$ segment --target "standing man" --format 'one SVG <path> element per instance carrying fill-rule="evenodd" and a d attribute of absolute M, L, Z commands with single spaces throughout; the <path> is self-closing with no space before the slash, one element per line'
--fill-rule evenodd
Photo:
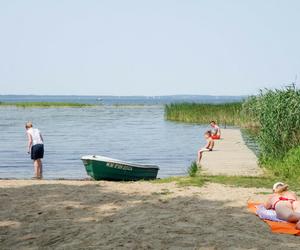
<path fill-rule="evenodd" d="M 220 128 L 216 123 L 215 121 L 211 121 L 210 123 L 212 130 L 211 128 L 212 137 L 211 135 L 212 139 L 217 140 L 221 138 L 221 132 Z"/>
<path fill-rule="evenodd" d="M 27 122 L 25 126 L 27 135 L 28 137 L 28 151 L 27 149 L 28 154 L 31 154 L 31 158 L 34 162 L 34 171 L 35 175 L 32 179 L 42 179 L 42 163 L 41 159 L 42 159 L 44 155 L 44 151 L 43 138 L 40 132 L 37 128 L 33 128 L 32 122 Z"/>

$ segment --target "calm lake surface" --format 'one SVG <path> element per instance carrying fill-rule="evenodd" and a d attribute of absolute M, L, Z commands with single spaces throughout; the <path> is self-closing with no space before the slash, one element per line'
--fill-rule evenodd
<path fill-rule="evenodd" d="M 80 157 L 87 154 L 101 155 L 123 160 L 148 164 L 156 164 L 160 166 L 159 177 L 182 175 L 186 174 L 186 170 L 189 165 L 196 157 L 197 150 L 204 142 L 201 136 L 207 128 L 195 125 L 164 121 L 164 106 L 125 106 L 121 107 L 104 105 L 99 107 L 79 108 L 28 108 L 0 107 L 0 178 L 30 178 L 33 174 L 32 162 L 26 152 L 26 146 L 27 140 L 24 125 L 26 121 L 33 121 L 34 126 L 40 129 L 43 135 L 45 143 L 44 172 L 44 177 L 48 179 L 57 178 L 83 178 L 87 177 Z"/>

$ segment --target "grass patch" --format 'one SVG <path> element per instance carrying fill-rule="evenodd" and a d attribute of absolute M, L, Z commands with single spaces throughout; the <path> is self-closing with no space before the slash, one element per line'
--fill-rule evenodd
<path fill-rule="evenodd" d="M 181 178 L 185 178 L 186 177 L 179 176 L 176 176 L 172 177 L 160 178 L 153 180 L 149 181 L 152 183 L 155 183 L 160 184 L 169 183 L 176 182 L 180 180 Z M 142 179 L 141 181 L 143 181 Z"/>
<path fill-rule="evenodd" d="M 201 187 L 205 183 L 204 179 L 200 176 L 191 177 L 187 176 L 177 176 L 175 177 L 170 177 L 166 178 L 158 179 L 151 181 L 152 183 L 156 183 L 160 184 L 169 183 L 175 182 L 177 185 L 182 186 L 196 186 Z"/>
<path fill-rule="evenodd" d="M 149 182 L 153 183 L 162 184 L 175 182 L 177 185 L 182 186 L 199 186 L 199 187 L 203 186 L 204 182 L 205 182 L 203 178 L 199 176 L 192 177 L 186 176 L 177 176 L 175 177 L 170 177 L 159 179 L 153 180 Z"/>
<path fill-rule="evenodd" d="M 275 176 L 282 177 L 285 179 L 293 180 L 295 182 L 300 183 L 300 146 L 297 147 L 292 149 L 287 152 L 283 158 L 279 160 L 273 159 L 268 159 L 263 161 L 262 164 L 265 168 L 271 170 L 274 174 Z"/>
<path fill-rule="evenodd" d="M 197 164 L 194 160 L 188 168 L 188 173 L 190 177 L 195 177 L 197 175 L 198 169 L 198 168 Z"/>
<path fill-rule="evenodd" d="M 236 176 L 203 176 L 205 182 L 209 182 L 222 184 L 232 186 L 250 188 L 254 187 L 255 188 L 272 188 L 273 184 L 278 181 L 280 181 L 281 180 L 275 178 L 269 177 L 256 177 Z"/>
<path fill-rule="evenodd" d="M 180 186 L 193 186 L 202 187 L 205 183 L 205 181 L 203 177 L 201 176 L 196 176 L 194 177 L 183 177 L 177 181 L 177 184 Z"/>
<path fill-rule="evenodd" d="M 96 106 L 91 104 L 75 103 L 56 102 L 0 102 L 0 106 L 11 106 L 23 108 L 41 108 L 60 107 L 87 107 Z"/>
<path fill-rule="evenodd" d="M 289 184 L 291 190 L 296 191 L 300 191 L 300 183 L 290 179 L 285 179 L 281 177 L 269 176 L 256 177 L 238 176 L 203 176 L 205 182 L 209 182 L 222 184 L 232 186 L 248 188 L 265 188 L 272 190 L 272 187 L 275 182 L 282 181 L 288 184 Z"/>
<path fill-rule="evenodd" d="M 157 179 L 150 182 L 155 183 L 168 183 L 175 182 L 177 185 L 182 186 L 195 186 L 202 187 L 205 182 L 206 181 L 202 178 L 204 177 L 200 175 L 201 171 L 201 167 L 200 169 L 195 161 L 193 161 L 187 170 L 189 176 L 180 176 L 163 178 L 161 179 Z"/>
<path fill-rule="evenodd" d="M 225 185 L 229 186 L 249 188 L 264 188 L 269 189 L 271 194 L 273 184 L 279 181 L 283 181 L 289 185 L 291 190 L 298 192 L 300 191 L 300 183 L 292 180 L 284 179 L 277 177 L 270 176 L 257 177 L 235 176 L 214 176 L 198 175 L 194 177 L 185 176 L 187 177 L 170 177 L 161 179 L 153 180 L 152 183 L 169 183 L 174 182 L 180 186 L 194 186 L 201 187 L 207 183 L 216 183 Z"/>

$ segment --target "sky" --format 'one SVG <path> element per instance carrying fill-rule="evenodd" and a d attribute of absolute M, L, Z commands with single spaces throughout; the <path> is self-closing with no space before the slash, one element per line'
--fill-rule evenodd
<path fill-rule="evenodd" d="M 207 95 L 245 95 L 254 94 L 263 88 L 279 88 L 294 81 L 296 75 L 300 75 L 300 21 L 299 17 L 300 1 L 296 0 L 174 0 L 109 0 L 105 1 L 97 0 L 46 0 L 42 1 L 25 0 L 0 0 L 0 94 L 95 95 L 170 95 L 178 94 Z"/>

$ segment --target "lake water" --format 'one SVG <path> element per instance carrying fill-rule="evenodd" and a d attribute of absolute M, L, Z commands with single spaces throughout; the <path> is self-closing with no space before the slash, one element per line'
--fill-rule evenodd
<path fill-rule="evenodd" d="M 156 164 L 160 166 L 159 177 L 182 175 L 186 174 L 186 169 L 196 157 L 197 149 L 204 143 L 202 135 L 207 127 L 188 124 L 170 122 L 164 120 L 164 106 L 129 106 L 123 107 L 104 105 L 99 107 L 81 108 L 28 108 L 0 107 L 0 178 L 30 178 L 33 174 L 32 162 L 26 152 L 26 145 L 27 141 L 24 125 L 26 121 L 33 121 L 34 125 L 40 129 L 43 135 L 45 143 L 44 172 L 44 177 L 48 179 L 57 178 L 83 178 L 87 177 L 80 157 L 87 154 L 101 155 L 123 160 L 147 164 Z"/>

